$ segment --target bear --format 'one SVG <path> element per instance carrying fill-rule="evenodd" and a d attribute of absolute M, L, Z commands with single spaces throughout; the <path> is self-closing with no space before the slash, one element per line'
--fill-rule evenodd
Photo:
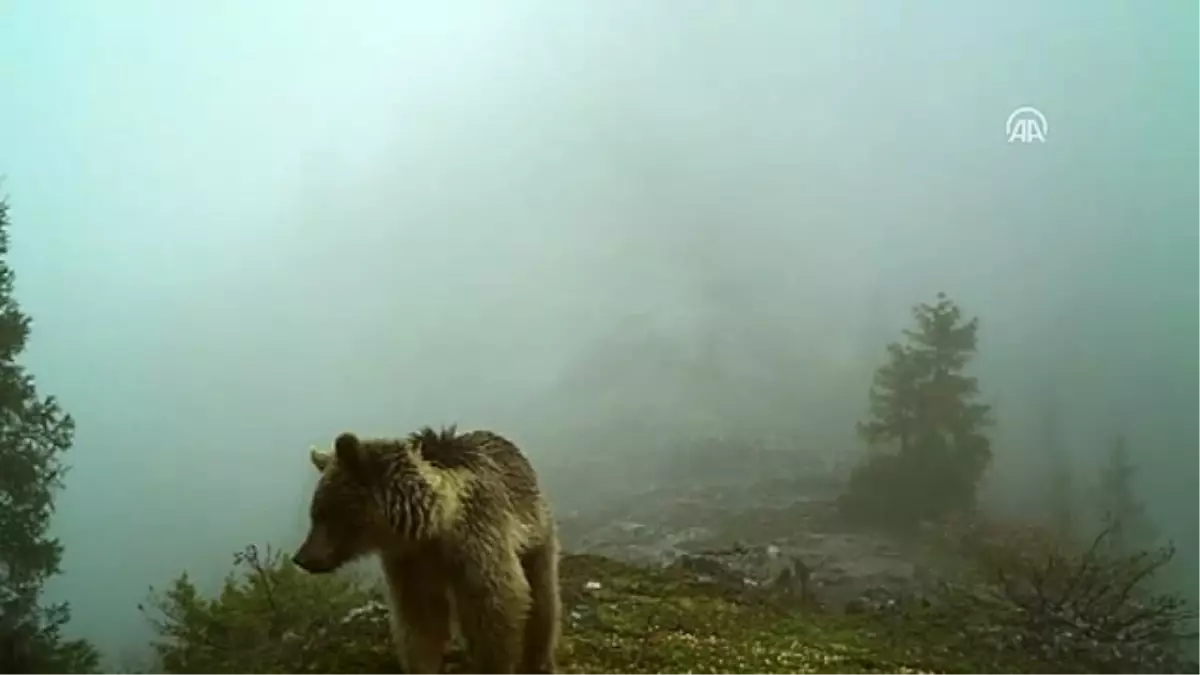
<path fill-rule="evenodd" d="M 450 636 L 453 610 L 474 673 L 554 673 L 555 650 L 560 634 L 559 544 L 553 515 L 531 463 L 514 443 L 489 429 L 459 433 L 454 426 L 437 430 L 427 426 L 402 438 L 360 438 L 352 432 L 341 432 L 334 440 L 332 453 L 311 449 L 310 460 L 321 476 L 310 500 L 310 530 L 291 560 L 299 568 L 313 574 L 331 573 L 355 559 L 372 554 L 379 556 L 387 585 L 395 647 L 408 673 L 440 673 Z"/>

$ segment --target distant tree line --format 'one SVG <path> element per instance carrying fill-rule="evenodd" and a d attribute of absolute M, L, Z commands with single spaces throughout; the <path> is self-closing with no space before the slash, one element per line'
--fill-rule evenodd
<path fill-rule="evenodd" d="M 987 431 L 993 423 L 991 407 L 979 401 L 979 382 L 965 371 L 977 348 L 978 318 L 966 318 L 957 305 L 944 294 L 913 308 L 914 327 L 903 331 L 903 340 L 887 345 L 887 361 L 876 371 L 869 393 L 869 416 L 857 429 L 873 450 L 852 472 L 838 504 L 842 513 L 851 522 L 915 535 L 921 525 L 932 525 L 964 559 L 976 563 L 976 586 L 966 589 L 943 582 L 939 609 L 924 613 L 921 621 L 943 622 L 982 646 L 998 635 L 1017 636 L 1013 648 L 1043 660 L 1045 667 L 1065 663 L 1086 664 L 1090 672 L 1195 672 L 1195 601 L 1159 589 L 1157 578 L 1174 557 L 1175 547 L 1169 543 L 1156 547 L 1158 536 L 1135 489 L 1136 468 L 1125 435 L 1114 433 L 1096 482 L 1091 519 L 1078 513 L 1075 480 L 1061 439 L 1057 406 L 1047 405 L 1042 451 L 1047 455 L 1045 520 L 1048 527 L 992 520 L 976 508 L 978 486 L 993 457 Z"/>
<path fill-rule="evenodd" d="M 977 350 L 979 319 L 965 316 L 956 303 L 940 292 L 932 303 L 921 303 L 912 310 L 914 326 L 902 332 L 903 339 L 886 346 L 887 361 L 876 370 L 868 395 L 869 417 L 858 424 L 857 431 L 873 450 L 852 472 L 840 505 L 844 514 L 854 521 L 909 531 L 920 523 L 975 511 L 979 484 L 994 456 L 987 432 L 994 423 L 992 407 L 979 401 L 979 381 L 965 372 Z M 1058 407 L 1053 400 L 1047 403 L 1041 450 L 1046 454 L 1046 519 L 1063 540 L 1076 541 L 1105 529 L 1107 546 L 1126 554 L 1154 544 L 1158 535 L 1135 488 L 1136 469 L 1125 434 L 1117 432 L 1112 437 L 1094 489 L 1092 518 L 1079 513 L 1077 487 L 1061 435 Z"/>

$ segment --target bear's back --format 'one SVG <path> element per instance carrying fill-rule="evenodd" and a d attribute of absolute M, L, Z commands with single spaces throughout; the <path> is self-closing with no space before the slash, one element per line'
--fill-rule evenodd
<path fill-rule="evenodd" d="M 523 534 L 520 538 L 527 545 L 539 544 L 553 535 L 553 520 L 549 505 L 540 488 L 536 472 L 527 458 L 515 444 L 502 435 L 489 430 L 474 430 L 453 436 L 452 442 L 447 443 L 446 431 L 441 436 L 442 442 L 424 444 L 421 455 L 433 464 L 467 470 L 475 477 L 471 482 L 476 494 L 466 496 L 468 501 L 485 502 L 494 506 L 502 503 L 501 509 L 510 513 Z"/>

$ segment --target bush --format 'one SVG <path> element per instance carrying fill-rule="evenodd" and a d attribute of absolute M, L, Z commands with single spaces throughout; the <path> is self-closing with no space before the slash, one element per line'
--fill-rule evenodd
<path fill-rule="evenodd" d="M 142 606 L 158 637 L 152 646 L 156 659 L 156 672 L 193 673 L 393 672 L 395 665 L 387 623 L 377 619 L 388 611 L 378 590 L 349 575 L 310 576 L 269 547 L 262 556 L 254 545 L 235 555 L 235 571 L 228 576 L 215 599 L 204 598 L 186 573 L 177 578 L 163 594 L 151 590 L 149 608 Z"/>
<path fill-rule="evenodd" d="M 975 578 L 941 583 L 934 601 L 925 611 L 921 621 L 953 627 L 961 639 L 974 645 L 976 654 L 991 652 L 996 663 L 1024 659 L 1031 669 L 1043 672 L 1061 671 L 1065 665 L 1090 672 L 1197 672 L 1194 654 L 1185 653 L 1196 636 L 1192 629 L 1197 613 L 1182 596 L 1154 590 L 1154 579 L 1172 559 L 1176 550 L 1170 546 L 1124 555 L 1110 553 L 1111 528 L 1104 528 L 1087 547 L 1072 546 L 1045 528 L 980 521 L 959 520 L 942 531 L 943 538 L 974 564 Z"/>

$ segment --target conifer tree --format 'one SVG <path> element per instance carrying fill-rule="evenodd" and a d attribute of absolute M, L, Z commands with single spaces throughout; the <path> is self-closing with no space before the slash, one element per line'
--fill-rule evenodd
<path fill-rule="evenodd" d="M 958 305 L 940 292 L 933 304 L 921 303 L 913 309 L 915 328 L 903 330 L 904 341 L 887 346 L 888 361 L 876 371 L 869 394 L 870 418 L 858 425 L 859 434 L 873 447 L 886 449 L 886 454 L 872 456 L 854 472 L 843 506 L 868 518 L 872 511 L 898 524 L 910 524 L 952 511 L 973 508 L 977 485 L 991 459 L 991 444 L 984 431 L 990 423 L 990 406 L 978 402 L 978 381 L 964 371 L 976 351 L 978 318 L 965 319 Z"/>
<path fill-rule="evenodd" d="M 56 491 L 61 488 L 65 467 L 62 461 L 73 440 L 74 424 L 52 396 L 40 396 L 33 378 L 18 361 L 30 334 L 30 321 L 13 297 L 13 273 L 6 262 L 9 248 L 8 200 L 0 199 L 0 672 L 18 673 L 41 672 L 92 672 L 97 666 L 98 654 L 87 642 L 65 640 L 60 631 L 70 616 L 66 604 L 46 605 L 40 600 L 45 582 L 59 572 L 63 546 L 48 533 Z"/>

